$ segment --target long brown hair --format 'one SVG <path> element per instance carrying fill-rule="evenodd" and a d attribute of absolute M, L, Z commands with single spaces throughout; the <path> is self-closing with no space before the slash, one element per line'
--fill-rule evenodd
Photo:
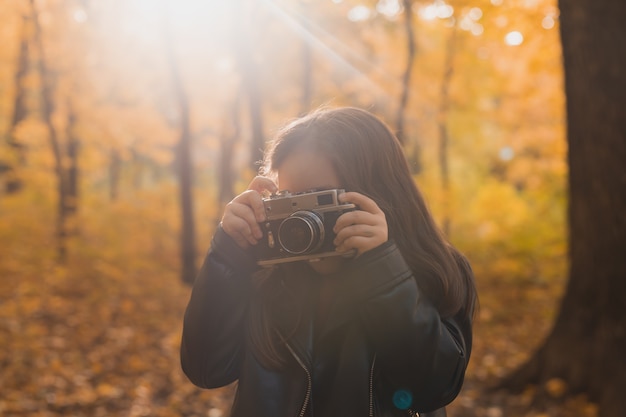
<path fill-rule="evenodd" d="M 266 153 L 261 173 L 267 175 L 276 172 L 287 156 L 297 149 L 320 153 L 331 161 L 342 187 L 349 191 L 359 192 L 373 199 L 385 213 L 388 224 L 389 238 L 394 240 L 414 275 L 418 285 L 433 302 L 442 316 L 446 318 L 460 313 L 466 319 L 472 315 L 476 298 L 476 293 L 472 272 L 466 260 L 443 236 L 429 212 L 425 202 L 411 175 L 401 144 L 385 123 L 369 112 L 355 108 L 339 108 L 335 109 L 321 109 L 293 121 L 280 130 Z"/>

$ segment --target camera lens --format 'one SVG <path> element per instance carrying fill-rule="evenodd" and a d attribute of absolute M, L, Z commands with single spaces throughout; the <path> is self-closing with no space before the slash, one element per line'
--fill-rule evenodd
<path fill-rule="evenodd" d="M 320 247 L 324 239 L 324 227 L 321 219 L 316 213 L 308 211 L 298 211 L 293 214 L 282 222 L 279 227 L 278 234 L 279 241 L 284 250 L 293 254 L 303 254 L 314 251 Z"/>

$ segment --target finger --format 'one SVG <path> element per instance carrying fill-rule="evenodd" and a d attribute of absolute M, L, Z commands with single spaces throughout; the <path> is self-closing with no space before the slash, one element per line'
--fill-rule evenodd
<path fill-rule="evenodd" d="M 243 219 L 232 216 L 225 216 L 221 223 L 223 230 L 239 244 L 239 246 L 246 247 L 251 244 L 250 240 L 250 236 L 252 236 L 252 232 L 249 226 Z"/>
<path fill-rule="evenodd" d="M 232 203 L 240 204 L 249 207 L 252 211 L 256 222 L 263 222 L 266 218 L 265 208 L 262 197 L 257 190 L 247 190 L 233 199 Z"/>
<path fill-rule="evenodd" d="M 230 236 L 237 244 L 239 246 L 244 249 L 246 249 L 251 245 L 248 241 L 236 228 L 231 227 L 233 225 L 225 222 L 221 222 L 222 228 L 226 234 Z"/>
<path fill-rule="evenodd" d="M 336 251 L 343 253 L 355 249 L 358 255 L 362 254 L 379 246 L 383 244 L 387 241 L 387 236 L 375 233 L 370 236 L 354 235 L 347 237 L 341 243 L 336 246 Z"/>
<path fill-rule="evenodd" d="M 348 249 L 354 247 L 351 242 L 353 242 L 355 238 L 359 238 L 358 242 L 366 244 L 368 248 L 372 248 L 386 241 L 388 237 L 386 232 L 381 228 L 362 225 L 354 225 L 342 229 L 339 234 L 336 235 L 333 244 L 337 247 L 345 247 Z"/>
<path fill-rule="evenodd" d="M 370 238 L 375 236 L 375 229 L 367 225 L 360 224 L 356 224 L 344 228 L 339 231 L 336 235 L 334 241 L 335 246 L 339 246 L 351 237 L 363 237 Z"/>
<path fill-rule="evenodd" d="M 273 180 L 267 177 L 261 176 L 256 176 L 250 183 L 247 190 L 252 190 L 256 191 L 261 194 L 266 191 L 268 191 L 271 193 L 275 193 L 279 190 L 277 186 Z"/>
<path fill-rule="evenodd" d="M 239 246 L 245 249 L 251 245 L 255 245 L 259 240 L 254 236 L 254 232 L 248 223 L 242 218 L 230 215 L 232 216 L 225 216 L 222 222 L 222 227 L 224 231 L 236 241 Z"/>
<path fill-rule="evenodd" d="M 339 200 L 343 203 L 350 203 L 354 204 L 360 208 L 358 209 L 374 214 L 381 213 L 382 211 L 376 202 L 370 198 L 360 193 L 354 192 L 347 192 L 339 195 Z"/>
<path fill-rule="evenodd" d="M 352 250 L 356 250 L 359 255 L 374 247 L 373 246 L 370 241 L 370 238 L 359 236 L 352 236 L 347 239 L 341 244 L 334 249 L 340 253 L 344 253 L 348 252 Z"/>
<path fill-rule="evenodd" d="M 333 229 L 336 234 L 341 230 L 351 225 L 357 224 L 361 224 L 370 226 L 374 226 L 378 225 L 382 223 L 382 219 L 370 213 L 364 211 L 358 210 L 343 213 L 337 220 Z"/>
<path fill-rule="evenodd" d="M 264 212 L 263 208 L 255 210 L 251 210 L 249 206 L 241 204 L 234 204 L 231 210 L 231 213 L 238 218 L 243 219 L 251 232 L 252 235 L 258 239 L 262 238 L 262 233 L 261 229 L 259 225 L 259 221 L 263 221 L 264 217 Z"/>

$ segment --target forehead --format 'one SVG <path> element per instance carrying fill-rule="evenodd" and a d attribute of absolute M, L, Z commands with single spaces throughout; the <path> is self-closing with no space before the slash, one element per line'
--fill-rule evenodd
<path fill-rule="evenodd" d="M 330 160 L 322 154 L 305 150 L 297 150 L 286 157 L 278 169 L 277 174 L 278 187 L 282 190 L 287 190 L 291 192 L 300 192 L 318 189 L 341 188 L 334 168 Z"/>

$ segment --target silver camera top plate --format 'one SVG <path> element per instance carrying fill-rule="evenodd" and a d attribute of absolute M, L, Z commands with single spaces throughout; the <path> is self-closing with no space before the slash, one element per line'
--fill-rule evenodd
<path fill-rule="evenodd" d="M 304 210 L 320 212 L 355 208 L 354 204 L 341 204 L 337 197 L 345 191 L 341 189 L 329 189 L 331 190 L 314 191 L 292 194 L 287 191 L 282 191 L 263 200 L 264 202 L 266 215 L 268 221 L 285 218 L 298 211 Z"/>

